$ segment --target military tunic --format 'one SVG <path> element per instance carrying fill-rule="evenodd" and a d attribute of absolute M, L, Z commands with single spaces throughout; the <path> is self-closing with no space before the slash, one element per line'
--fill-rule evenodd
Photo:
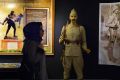
<path fill-rule="evenodd" d="M 59 43 L 64 43 L 64 39 L 69 39 L 67 40 L 73 41 L 68 44 L 65 43 L 65 54 L 64 54 L 65 56 L 64 61 L 65 59 L 64 70 L 64 80 L 68 80 L 69 76 L 69 72 L 71 68 L 71 66 L 72 64 L 74 68 L 77 75 L 78 80 L 81 80 L 83 77 L 83 70 L 82 72 L 83 68 L 83 60 L 82 53 L 81 49 L 87 49 L 86 39 L 86 35 L 85 30 L 83 26 L 77 26 L 79 25 L 73 26 L 72 26 L 68 24 L 67 26 L 63 26 L 59 40 Z M 79 43 L 76 43 L 76 41 L 79 41 Z"/>

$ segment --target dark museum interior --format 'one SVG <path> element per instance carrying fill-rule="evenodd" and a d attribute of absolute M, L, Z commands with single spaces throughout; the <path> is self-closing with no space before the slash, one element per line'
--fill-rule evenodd
<path fill-rule="evenodd" d="M 115 80 L 119 80 L 120 78 L 119 73 L 120 75 L 120 66 L 110 65 L 100 65 L 98 60 L 99 52 L 99 3 L 106 3 L 119 2 L 119 0 L 55 0 L 55 4 L 54 29 L 54 55 L 47 55 L 46 57 L 48 78 L 51 79 L 63 79 L 63 67 L 61 63 L 60 58 L 62 52 L 62 48 L 60 44 L 59 43 L 59 38 L 62 27 L 68 21 L 69 15 L 70 10 L 74 8 L 77 10 L 78 14 L 78 23 L 84 26 L 86 31 L 87 41 L 88 46 L 91 50 L 91 54 L 87 54 L 83 52 L 84 64 L 84 78 L 92 80 L 93 79 L 102 79 Z M 21 76 L 20 75 L 19 68 L 0 68 L 0 80 L 9 79 L 20 79 Z M 22 55 L 0 55 L 0 63 L 11 63 L 15 62 L 16 63 L 20 63 L 22 59 Z M 72 79 L 76 78 L 75 71 L 74 73 L 73 67 L 71 71 L 70 78 Z M 29 0 L 31 1 L 33 0 Z"/>

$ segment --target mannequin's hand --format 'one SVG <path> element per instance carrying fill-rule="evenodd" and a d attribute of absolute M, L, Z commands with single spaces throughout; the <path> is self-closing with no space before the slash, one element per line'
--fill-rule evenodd
<path fill-rule="evenodd" d="M 90 49 L 85 49 L 85 51 L 88 55 L 91 51 Z"/>

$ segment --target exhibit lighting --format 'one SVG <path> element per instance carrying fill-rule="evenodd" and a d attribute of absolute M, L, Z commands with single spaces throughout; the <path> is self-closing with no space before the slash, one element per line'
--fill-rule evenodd
<path fill-rule="evenodd" d="M 8 3 L 7 8 L 11 9 L 15 8 L 16 5 L 13 3 Z"/>

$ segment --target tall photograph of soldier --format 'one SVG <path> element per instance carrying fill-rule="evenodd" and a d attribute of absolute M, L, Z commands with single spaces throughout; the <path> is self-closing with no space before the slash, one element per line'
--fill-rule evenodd
<path fill-rule="evenodd" d="M 101 20 L 100 20 L 101 25 L 99 26 L 100 30 L 99 33 L 100 31 L 99 39 L 100 37 L 99 42 L 99 63 L 102 64 L 120 65 L 120 4 L 114 3 L 102 3 L 100 7 L 101 11 L 100 9 L 100 17 L 101 15 L 104 16 L 100 18 Z M 104 19 L 103 23 L 102 21 L 101 21 L 103 17 Z"/>
<path fill-rule="evenodd" d="M 77 16 L 77 11 L 74 9 L 72 9 L 69 16 L 70 22 L 66 23 L 67 24 L 63 26 L 61 32 L 60 36 L 59 41 L 60 44 L 65 46 L 63 55 L 62 56 L 62 62 L 64 70 L 63 74 L 64 80 L 69 80 L 70 76 L 70 71 L 73 64 L 73 66 L 77 76 L 77 80 L 83 80 L 83 75 L 84 61 L 82 55 L 82 51 L 83 49 L 86 53 L 90 53 L 91 51 L 91 50 L 87 48 L 86 36 L 86 32 L 84 27 L 83 26 L 78 24 L 77 22 L 78 14 Z"/>

